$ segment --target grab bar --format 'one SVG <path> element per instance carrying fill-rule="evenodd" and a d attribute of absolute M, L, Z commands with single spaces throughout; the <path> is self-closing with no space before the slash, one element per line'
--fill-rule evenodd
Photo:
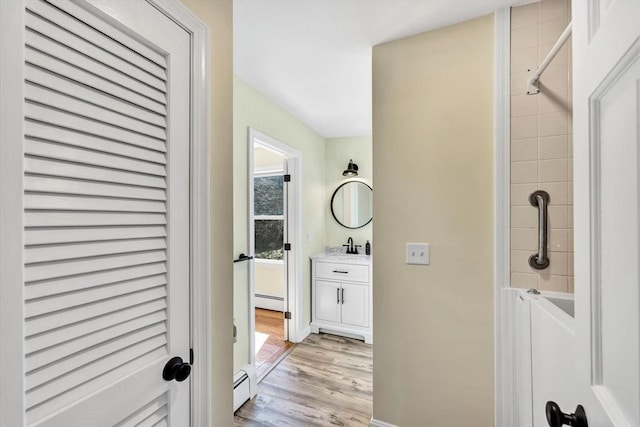
<path fill-rule="evenodd" d="M 546 269 L 550 263 L 547 252 L 548 224 L 548 215 L 547 210 L 550 199 L 550 195 L 545 191 L 539 190 L 532 193 L 529 197 L 530 204 L 535 207 L 538 207 L 538 253 L 530 256 L 528 262 L 531 267 L 539 270 Z"/>

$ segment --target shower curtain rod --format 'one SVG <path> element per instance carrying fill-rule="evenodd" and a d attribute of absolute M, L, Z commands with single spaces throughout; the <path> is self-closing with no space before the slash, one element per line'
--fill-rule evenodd
<path fill-rule="evenodd" d="M 572 32 L 572 24 L 570 21 L 568 25 L 541 64 L 531 77 L 528 78 L 527 85 L 527 94 L 530 95 L 539 93 L 539 80 L 541 76 L 546 69 L 570 36 Z"/>

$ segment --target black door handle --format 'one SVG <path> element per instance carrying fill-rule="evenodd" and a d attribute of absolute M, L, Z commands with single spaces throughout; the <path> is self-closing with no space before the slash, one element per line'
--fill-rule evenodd
<path fill-rule="evenodd" d="M 166 364 L 163 370 L 162 375 L 163 379 L 167 381 L 176 380 L 177 382 L 181 382 L 185 380 L 189 377 L 191 370 L 191 366 L 189 363 L 185 363 L 181 357 L 172 357 Z"/>
<path fill-rule="evenodd" d="M 563 413 L 557 403 L 549 400 L 546 404 L 546 417 L 550 427 L 560 427 L 564 425 L 575 427 L 588 427 L 586 414 L 582 405 L 578 405 L 574 414 L 567 414 Z"/>

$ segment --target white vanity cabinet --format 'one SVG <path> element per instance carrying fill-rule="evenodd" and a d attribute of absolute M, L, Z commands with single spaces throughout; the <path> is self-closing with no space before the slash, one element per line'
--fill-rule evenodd
<path fill-rule="evenodd" d="M 316 334 L 321 331 L 347 336 L 361 337 L 366 343 L 372 343 L 372 298 L 371 257 L 351 255 L 337 256 L 316 255 L 312 259 L 312 314 L 311 331 Z"/>

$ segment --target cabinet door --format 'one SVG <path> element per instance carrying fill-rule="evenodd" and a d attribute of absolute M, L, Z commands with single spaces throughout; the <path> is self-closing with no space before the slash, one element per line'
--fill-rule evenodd
<path fill-rule="evenodd" d="M 319 280 L 316 280 L 315 284 L 314 307 L 315 318 L 319 320 L 323 320 L 335 322 L 340 322 L 340 309 L 341 307 L 339 303 L 340 293 L 340 284 L 338 283 Z"/>
<path fill-rule="evenodd" d="M 342 323 L 365 327 L 369 327 L 369 287 L 370 286 L 350 283 L 342 283 L 341 308 L 342 306 Z"/>

